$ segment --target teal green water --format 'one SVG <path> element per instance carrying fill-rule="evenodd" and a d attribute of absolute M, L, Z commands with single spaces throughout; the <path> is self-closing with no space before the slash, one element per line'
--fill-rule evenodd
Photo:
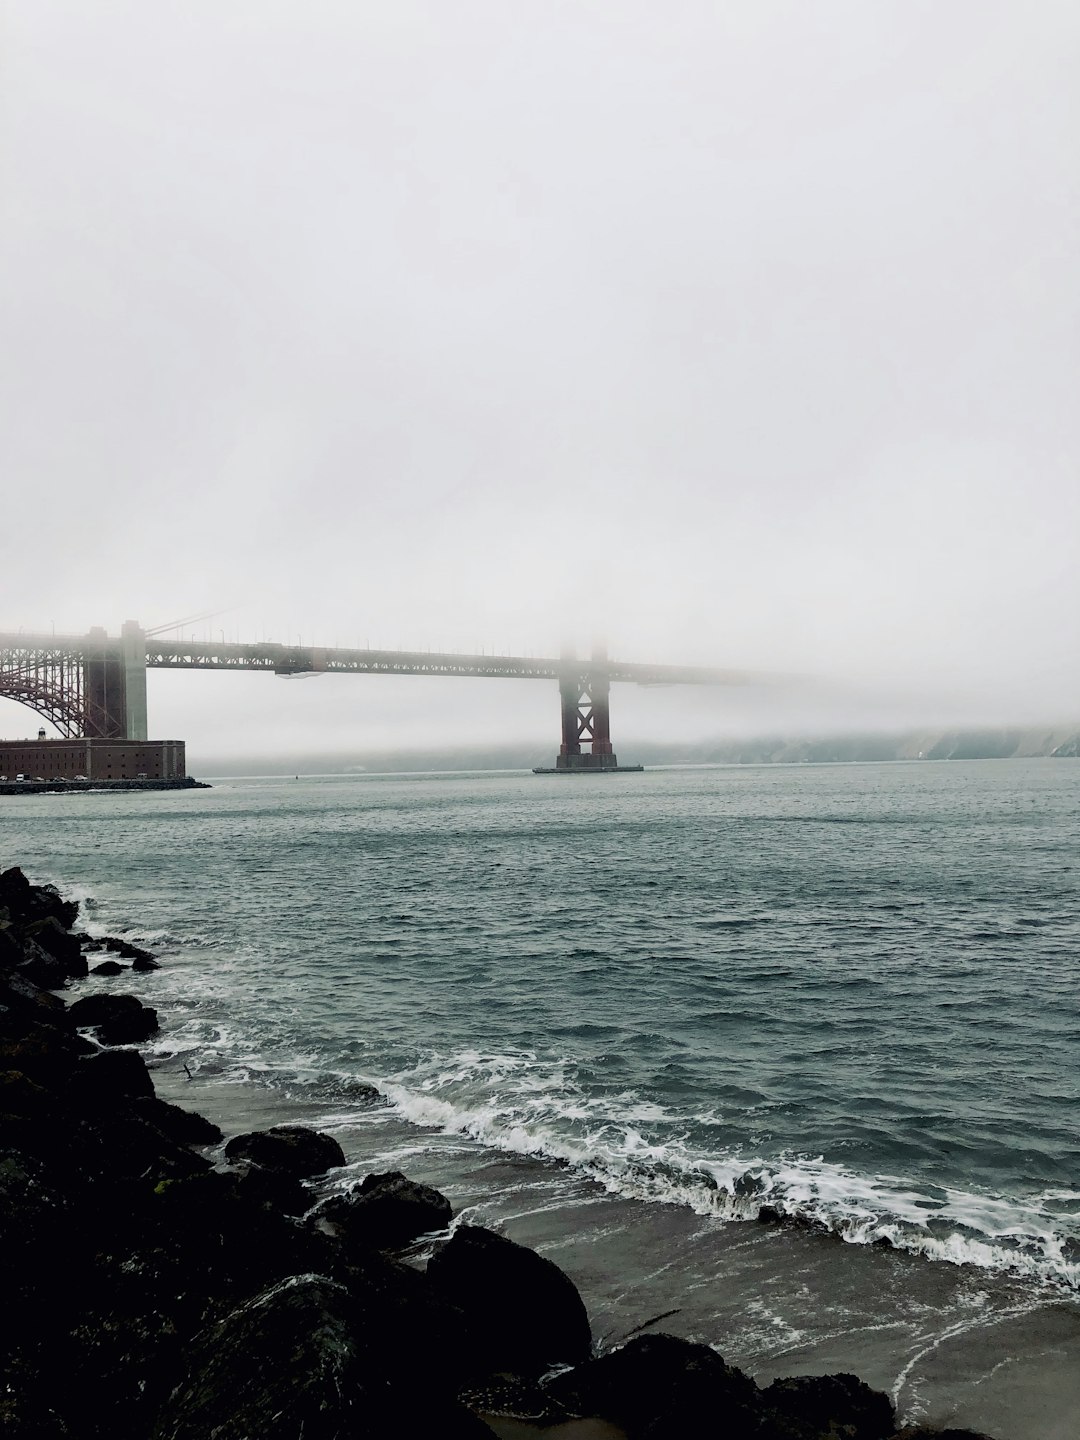
<path fill-rule="evenodd" d="M 504 1150 L 560 1158 L 618 1193 L 743 1219 L 764 1204 L 821 1221 L 854 1242 L 886 1237 L 909 1249 L 1076 1286 L 1080 1277 L 1080 983 L 1080 763 L 1033 761 L 672 771 L 571 780 L 511 774 L 233 781 L 185 794 L 45 796 L 4 801 L 5 859 L 84 897 L 90 927 L 149 939 L 167 964 L 153 982 L 167 1025 L 162 1046 L 194 1067 L 308 1089 L 342 1105 L 357 1079 L 377 1083 L 399 1117 Z"/>

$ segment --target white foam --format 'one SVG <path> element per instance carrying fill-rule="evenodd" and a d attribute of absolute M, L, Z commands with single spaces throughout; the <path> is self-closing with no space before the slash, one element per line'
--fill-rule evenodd
<path fill-rule="evenodd" d="M 640 1200 L 678 1204 L 724 1220 L 755 1220 L 763 1204 L 788 1217 L 812 1222 L 857 1245 L 885 1242 L 936 1260 L 1080 1288 L 1080 1263 L 1066 1254 L 1070 1242 L 1044 1207 L 1049 1198 L 1072 1198 L 1072 1192 L 1049 1192 L 1026 1201 L 946 1188 L 929 1210 L 926 1196 L 897 1176 L 863 1176 L 818 1156 L 792 1155 L 768 1158 L 734 1151 L 697 1154 L 680 1138 L 652 1138 L 639 1127 L 654 1123 L 677 1136 L 681 1117 L 630 1095 L 585 1096 L 559 1066 L 538 1061 L 534 1054 L 489 1055 L 472 1050 L 434 1059 L 376 1084 L 398 1114 L 415 1124 L 462 1136 L 499 1151 L 563 1161 L 588 1175 L 611 1193 Z"/>

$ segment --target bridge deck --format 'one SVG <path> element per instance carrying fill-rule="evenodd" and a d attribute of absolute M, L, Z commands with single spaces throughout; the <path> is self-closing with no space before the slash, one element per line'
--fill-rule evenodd
<path fill-rule="evenodd" d="M 246 643 L 172 640 L 149 636 L 145 640 L 146 667 L 158 669 L 261 671 L 283 675 L 330 673 L 357 673 L 553 680 L 581 674 L 614 682 L 661 684 L 745 685 L 762 682 L 762 677 L 740 671 L 692 666 L 647 664 L 606 659 L 577 659 L 392 650 L 294 646 L 274 642 Z M 38 659 L 96 659 L 119 649 L 120 642 L 112 637 L 0 633 L 0 655 L 32 655 Z"/>

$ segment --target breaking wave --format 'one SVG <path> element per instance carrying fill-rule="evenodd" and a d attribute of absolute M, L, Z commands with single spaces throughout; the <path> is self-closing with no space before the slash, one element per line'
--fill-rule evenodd
<path fill-rule="evenodd" d="M 1047 1191 L 1025 1202 L 957 1190 L 919 1191 L 895 1176 L 866 1176 L 811 1155 L 755 1156 L 732 1151 L 710 1154 L 696 1151 L 685 1134 L 710 1116 L 681 1115 L 627 1093 L 604 1097 L 587 1096 L 575 1087 L 564 1065 L 540 1062 L 535 1055 L 486 1055 L 470 1050 L 428 1061 L 376 1084 L 393 1109 L 413 1124 L 465 1136 L 492 1149 L 568 1164 L 623 1198 L 686 1206 L 696 1213 L 728 1221 L 758 1220 L 762 1213 L 826 1230 L 853 1244 L 888 1244 L 933 1259 L 1080 1289 L 1080 1239 L 1061 1230 L 1059 1221 L 1080 1203 L 1080 1191 Z"/>

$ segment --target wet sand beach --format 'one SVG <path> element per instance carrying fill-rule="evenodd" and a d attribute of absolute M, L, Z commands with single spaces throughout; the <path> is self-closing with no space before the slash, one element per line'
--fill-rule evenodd
<path fill-rule="evenodd" d="M 1032 1289 L 1031 1283 L 881 1247 L 852 1245 L 804 1227 L 715 1220 L 676 1206 L 647 1204 L 607 1194 L 595 1183 L 550 1162 L 489 1151 L 461 1138 L 417 1130 L 376 1106 L 337 1111 L 252 1083 L 222 1083 L 186 1075 L 171 1060 L 153 1070 L 160 1095 L 200 1110 L 229 1133 L 288 1122 L 311 1124 L 336 1136 L 351 1164 L 329 1184 L 337 1189 L 371 1170 L 399 1169 L 441 1190 L 469 1221 L 493 1226 L 555 1260 L 578 1285 L 601 1344 L 619 1343 L 655 1317 L 665 1316 L 651 1328 L 712 1345 L 763 1385 L 780 1376 L 851 1372 L 892 1397 L 903 1422 L 972 1428 L 1000 1440 L 1075 1440 L 1080 1422 L 1080 1307 L 1070 1295 Z M 613 1431 L 544 1431 L 571 1440 L 606 1440 Z M 538 1430 L 503 1421 L 506 1440 Z"/>

